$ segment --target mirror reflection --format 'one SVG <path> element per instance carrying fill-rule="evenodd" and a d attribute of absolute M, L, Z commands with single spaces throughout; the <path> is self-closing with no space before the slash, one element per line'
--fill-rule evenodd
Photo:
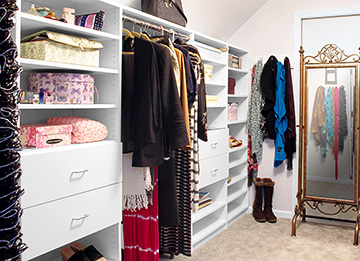
<path fill-rule="evenodd" d="M 307 113 L 306 164 L 306 196 L 352 200 L 354 199 L 353 168 L 353 120 L 355 73 L 355 67 L 310 67 L 305 67 L 306 76 L 305 80 L 307 99 Z"/>

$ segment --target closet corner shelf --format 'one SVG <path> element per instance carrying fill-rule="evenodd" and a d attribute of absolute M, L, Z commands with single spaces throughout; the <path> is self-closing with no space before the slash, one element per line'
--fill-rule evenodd
<path fill-rule="evenodd" d="M 236 121 L 232 121 L 230 122 L 229 120 L 228 125 L 241 124 L 247 123 L 246 122 L 246 120 L 240 120 Z"/>
<path fill-rule="evenodd" d="M 236 208 L 233 210 L 229 212 L 228 213 L 228 222 L 233 219 L 240 214 L 247 211 L 248 210 L 248 206 L 243 206 L 245 207 L 240 207 Z"/>
<path fill-rule="evenodd" d="M 215 221 L 211 223 L 212 224 L 203 229 L 193 235 L 192 241 L 193 243 L 191 244 L 195 245 L 213 233 L 217 230 L 226 225 L 226 220 L 223 220 L 219 219 Z"/>
<path fill-rule="evenodd" d="M 68 145 L 64 146 L 36 149 L 23 149 L 20 153 L 21 157 L 28 156 L 38 155 L 56 152 L 68 151 L 76 149 L 85 149 L 83 148 L 89 149 L 93 149 L 100 146 L 106 146 L 110 144 L 116 144 L 120 143 L 114 140 L 105 140 L 103 141 L 93 142 L 91 143 L 73 144 Z"/>
<path fill-rule="evenodd" d="M 243 69 L 238 69 L 230 67 L 228 68 L 230 72 L 235 73 L 242 74 L 246 74 L 250 71 Z"/>
<path fill-rule="evenodd" d="M 248 95 L 246 94 L 242 94 L 238 95 L 228 94 L 228 98 L 248 98 Z"/>
<path fill-rule="evenodd" d="M 230 183 L 227 183 L 227 186 L 230 187 L 235 184 L 240 182 L 247 178 L 247 176 L 245 175 L 243 176 L 239 175 L 234 178 L 232 178 Z"/>
<path fill-rule="evenodd" d="M 207 87 L 217 87 L 222 88 L 226 86 L 225 84 L 216 83 L 212 82 L 207 82 L 205 83 Z"/>
<path fill-rule="evenodd" d="M 226 106 L 222 104 L 207 104 L 207 107 L 208 109 L 213 108 L 222 108 L 223 109 L 227 107 L 228 106 Z"/>
<path fill-rule="evenodd" d="M 98 31 L 87 28 L 65 23 L 41 17 L 36 16 L 22 12 L 19 16 L 25 21 L 22 21 L 22 29 L 26 34 L 30 34 L 36 31 L 48 30 L 53 31 L 57 31 L 61 30 L 62 33 L 68 33 L 73 35 L 75 33 L 83 37 L 89 37 L 93 39 L 101 41 L 112 40 L 120 40 L 120 35 L 111 34 L 106 32 Z"/>
<path fill-rule="evenodd" d="M 116 109 L 118 106 L 115 104 L 36 104 L 38 105 L 30 104 L 20 104 L 19 107 L 22 110 L 27 109 L 42 110 L 47 109 L 45 110 L 52 109 Z"/>
<path fill-rule="evenodd" d="M 96 67 L 85 66 L 72 64 L 59 63 L 55 62 L 50 62 L 38 60 L 22 58 L 18 58 L 18 61 L 22 67 L 26 70 L 34 71 L 37 70 L 58 70 L 56 71 L 62 70 L 67 71 L 71 70 L 78 71 L 87 72 L 90 74 L 119 74 L 119 70 L 115 69 Z"/>
<path fill-rule="evenodd" d="M 204 64 L 209 64 L 214 66 L 218 66 L 225 67 L 227 64 L 224 62 L 223 62 L 209 58 L 205 57 L 207 56 L 202 56 L 201 58 Z"/>
<path fill-rule="evenodd" d="M 240 159 L 238 160 L 230 161 L 229 164 L 229 169 L 233 168 L 240 165 L 247 163 L 247 159 L 245 160 Z"/>
<path fill-rule="evenodd" d="M 230 193 L 232 194 L 228 196 L 227 201 L 228 204 L 237 199 L 247 194 L 247 187 L 246 189 L 237 191 L 238 192 Z"/>
<path fill-rule="evenodd" d="M 198 212 L 192 214 L 192 223 L 194 223 L 202 219 L 216 211 L 226 206 L 226 202 L 216 201 L 215 201 L 210 204 L 202 209 L 198 210 Z"/>
<path fill-rule="evenodd" d="M 233 148 L 229 148 L 229 153 L 235 152 L 247 149 L 247 147 L 243 144 L 242 146 Z"/>

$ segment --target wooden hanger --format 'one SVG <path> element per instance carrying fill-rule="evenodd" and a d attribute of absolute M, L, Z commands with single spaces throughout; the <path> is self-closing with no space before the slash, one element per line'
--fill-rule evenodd
<path fill-rule="evenodd" d="M 126 34 L 125 39 L 129 38 L 127 37 L 134 38 L 134 35 L 128 30 L 124 28 L 122 28 L 122 33 Z"/>

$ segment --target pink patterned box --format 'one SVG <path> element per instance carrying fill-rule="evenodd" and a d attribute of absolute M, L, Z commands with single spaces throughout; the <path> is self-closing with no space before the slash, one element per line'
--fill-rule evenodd
<path fill-rule="evenodd" d="M 53 104 L 94 104 L 94 92 L 96 91 L 96 87 L 94 85 L 95 80 L 93 76 L 86 74 L 58 73 L 30 73 L 29 77 L 29 81 L 28 90 L 33 92 L 38 93 L 42 90 L 45 92 L 52 92 Z"/>
<path fill-rule="evenodd" d="M 233 103 L 228 103 L 228 121 L 230 122 L 237 121 L 238 119 L 238 103 L 232 102 Z"/>
<path fill-rule="evenodd" d="M 21 126 L 20 138 L 22 146 L 26 148 L 42 148 L 62 146 L 71 144 L 71 139 L 72 125 L 60 125 L 38 124 L 25 124 Z"/>

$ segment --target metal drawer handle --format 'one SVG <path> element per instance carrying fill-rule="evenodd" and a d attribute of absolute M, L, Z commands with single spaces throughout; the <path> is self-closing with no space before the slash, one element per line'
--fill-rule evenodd
<path fill-rule="evenodd" d="M 215 176 L 217 174 L 218 170 L 219 169 L 213 169 L 215 170 L 211 170 L 210 172 L 212 176 Z"/>
<path fill-rule="evenodd" d="M 85 170 L 77 171 L 73 171 L 72 170 L 71 175 L 76 174 L 84 174 L 90 170 L 88 169 L 83 169 Z"/>
<path fill-rule="evenodd" d="M 89 214 L 84 214 L 84 216 L 79 218 L 72 218 L 72 221 L 76 221 L 83 220 L 89 217 Z"/>
<path fill-rule="evenodd" d="M 210 144 L 211 148 L 214 149 L 217 147 L 218 143 L 219 142 L 214 142 Z"/>

